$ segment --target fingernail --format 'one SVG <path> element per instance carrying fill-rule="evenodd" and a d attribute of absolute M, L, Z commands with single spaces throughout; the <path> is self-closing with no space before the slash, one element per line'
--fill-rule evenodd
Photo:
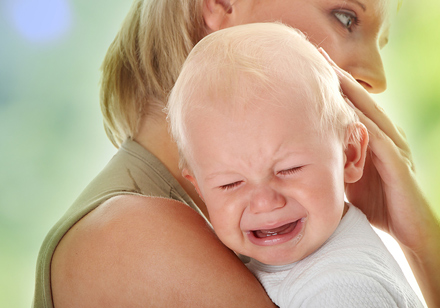
<path fill-rule="evenodd" d="M 338 76 L 341 77 L 345 77 L 345 75 L 342 69 L 341 69 L 337 66 L 333 66 L 333 68 Z"/>
<path fill-rule="evenodd" d="M 346 97 L 344 97 L 344 99 L 348 105 L 352 107 L 354 110 L 355 108 L 355 107 L 353 103 Z"/>
<path fill-rule="evenodd" d="M 324 57 L 324 59 L 325 57 L 327 61 L 330 61 L 330 58 L 326 52 L 322 47 L 319 47 L 318 50 Z"/>
<path fill-rule="evenodd" d="M 318 47 L 319 53 L 320 51 L 323 55 L 324 56 L 327 58 L 329 58 L 328 54 L 326 52 L 322 47 Z"/>
<path fill-rule="evenodd" d="M 330 57 L 325 50 L 321 47 L 318 48 L 318 49 L 320 52 L 329 63 L 335 66 L 338 66 L 335 63 Z"/>

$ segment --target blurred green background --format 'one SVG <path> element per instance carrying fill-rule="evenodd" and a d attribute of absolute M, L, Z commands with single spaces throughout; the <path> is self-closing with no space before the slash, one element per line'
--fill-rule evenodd
<path fill-rule="evenodd" d="M 0 307 L 29 307 L 33 296 L 35 264 L 39 248 L 44 236 L 87 184 L 101 169 L 116 151 L 105 136 L 98 102 L 99 66 L 132 1 L 102 0 L 89 1 L 78 0 L 1 0 L 0 5 L 0 253 Z M 388 89 L 386 93 L 375 96 L 395 122 L 405 130 L 416 162 L 419 182 L 436 212 L 440 216 L 440 75 L 440 2 L 435 0 L 405 1 L 392 26 L 390 42 L 383 52 L 388 79 Z"/>

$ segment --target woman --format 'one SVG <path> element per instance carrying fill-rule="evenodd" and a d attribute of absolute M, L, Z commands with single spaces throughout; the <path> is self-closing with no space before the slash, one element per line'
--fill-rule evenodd
<path fill-rule="evenodd" d="M 108 136 L 120 150 L 102 172 L 89 186 L 49 234 L 40 252 L 34 307 L 136 306 L 181 307 L 274 307 L 261 286 L 236 256 L 219 242 L 208 226 L 206 209 L 189 182 L 183 179 L 178 167 L 178 155 L 175 144 L 169 136 L 163 108 L 168 94 L 188 53 L 197 41 L 210 32 L 243 23 L 280 20 L 305 32 L 313 43 L 324 48 L 343 70 L 332 64 L 340 76 L 343 90 L 358 112 L 371 134 L 371 152 L 364 180 L 355 186 L 347 186 L 347 196 L 365 212 L 372 223 L 395 237 L 406 254 L 429 305 L 440 306 L 439 260 L 440 244 L 436 238 L 440 233 L 438 224 L 416 183 L 409 150 L 404 136 L 367 94 L 380 92 L 387 88 L 379 50 L 387 41 L 387 15 L 389 11 L 387 0 L 161 0 L 136 0 L 119 33 L 110 48 L 103 65 L 102 106 Z"/>

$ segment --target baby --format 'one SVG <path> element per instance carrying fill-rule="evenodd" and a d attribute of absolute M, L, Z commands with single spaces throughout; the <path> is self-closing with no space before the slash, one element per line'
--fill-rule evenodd
<path fill-rule="evenodd" d="M 182 172 L 187 179 L 191 181 L 206 204 L 212 225 L 221 242 L 237 253 L 251 258 L 247 266 L 260 281 L 275 304 L 281 307 L 418 307 L 422 306 L 397 264 L 371 227 L 363 213 L 354 206 L 344 201 L 344 185 L 361 179 L 368 141 L 367 131 L 341 95 L 337 75 L 315 47 L 297 30 L 276 23 L 241 25 L 216 32 L 203 39 L 192 51 L 186 62 L 170 96 L 168 110 L 171 129 L 180 151 Z"/>

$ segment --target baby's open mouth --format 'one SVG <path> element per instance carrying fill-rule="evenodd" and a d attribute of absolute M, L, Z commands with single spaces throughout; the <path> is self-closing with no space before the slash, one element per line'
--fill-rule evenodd
<path fill-rule="evenodd" d="M 298 223 L 298 219 L 297 221 L 283 225 L 279 227 L 273 229 L 257 230 L 253 230 L 252 232 L 256 238 L 265 238 L 273 236 L 286 234 L 293 231 Z"/>

